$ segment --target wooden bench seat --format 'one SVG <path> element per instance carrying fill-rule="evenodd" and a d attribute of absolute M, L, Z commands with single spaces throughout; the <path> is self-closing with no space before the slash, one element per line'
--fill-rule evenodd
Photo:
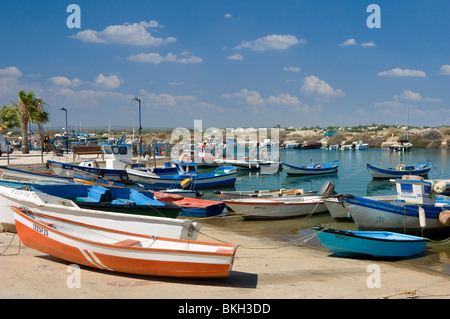
<path fill-rule="evenodd" d="M 104 158 L 104 154 L 102 149 L 101 146 L 74 146 L 73 149 L 73 155 L 74 161 L 77 154 L 78 156 L 83 155 L 93 155 L 97 154 L 97 156 L 98 158 L 98 155 L 102 155 L 102 158 Z"/>

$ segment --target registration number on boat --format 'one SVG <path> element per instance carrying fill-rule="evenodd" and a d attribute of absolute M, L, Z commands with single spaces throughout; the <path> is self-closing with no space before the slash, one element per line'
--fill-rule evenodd
<path fill-rule="evenodd" d="M 348 241 L 349 239 L 349 237 L 341 235 L 337 235 L 336 233 L 335 238 L 339 240 L 343 240 Z"/>
<path fill-rule="evenodd" d="M 34 230 L 46 236 L 48 236 L 48 230 L 38 225 L 33 223 L 33 230 Z"/>

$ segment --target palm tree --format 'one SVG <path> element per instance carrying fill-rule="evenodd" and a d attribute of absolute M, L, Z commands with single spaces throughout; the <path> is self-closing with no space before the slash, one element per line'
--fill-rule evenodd
<path fill-rule="evenodd" d="M 42 99 L 36 98 L 34 92 L 30 90 L 27 94 L 25 91 L 21 90 L 18 94 L 19 97 L 17 106 L 20 114 L 20 118 L 22 127 L 22 154 L 29 154 L 29 145 L 28 128 L 28 124 L 30 120 L 30 117 L 33 113 L 33 122 L 39 112 L 43 112 L 42 110 L 42 106 L 44 103 Z"/>
<path fill-rule="evenodd" d="M 16 127 L 20 127 L 20 120 L 18 110 L 17 108 L 9 105 L 3 105 L 3 106 L 0 110 L 0 126 L 1 130 L 8 130 L 12 129 Z M 1 132 L 0 130 L 0 134 L 1 136 Z"/>
<path fill-rule="evenodd" d="M 31 109 L 31 111 L 29 117 L 29 122 L 34 123 L 36 123 L 38 128 L 39 137 L 41 149 L 43 149 L 44 143 L 44 137 L 41 124 L 44 124 L 49 122 L 49 113 L 43 111 L 42 104 L 40 104 L 35 108 Z"/>

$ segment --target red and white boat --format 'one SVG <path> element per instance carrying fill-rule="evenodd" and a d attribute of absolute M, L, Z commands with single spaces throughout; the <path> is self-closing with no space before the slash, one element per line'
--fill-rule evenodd
<path fill-rule="evenodd" d="M 326 212 L 328 211 L 321 196 L 306 196 L 304 197 L 295 196 L 291 197 L 287 197 L 277 199 L 273 198 L 251 198 L 226 200 L 222 201 L 232 210 L 241 216 L 245 219 L 279 219 L 292 218 L 312 214 Z"/>
<path fill-rule="evenodd" d="M 229 277 L 237 248 L 237 245 L 232 244 L 212 243 L 157 237 L 108 229 L 39 214 L 23 208 L 12 206 L 17 230 L 20 239 L 26 246 L 70 262 L 106 270 L 143 275 L 181 277 Z"/>

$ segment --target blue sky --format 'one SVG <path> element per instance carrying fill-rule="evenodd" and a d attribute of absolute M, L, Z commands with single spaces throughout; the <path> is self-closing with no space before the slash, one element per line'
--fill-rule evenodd
<path fill-rule="evenodd" d="M 354 0 L 332 1 L 274 0 L 248 1 L 244 0 L 140 1 L 18 1 L 0 2 L 0 103 L 5 104 L 17 101 L 18 90 L 32 90 L 47 103 L 52 127 L 64 126 L 65 118 L 60 106 L 68 109 L 69 125 L 86 127 L 138 127 L 138 103 L 131 98 L 136 95 L 142 102 L 142 128 L 161 127 L 193 127 L 195 118 L 203 121 L 203 127 L 235 128 L 239 127 L 308 126 L 387 124 L 406 124 L 409 109 L 409 124 L 416 126 L 450 125 L 450 2 L 446 0 L 416 1 L 370 1 Z M 65 11 L 72 2 L 80 7 L 81 28 L 68 28 L 66 21 L 71 13 Z M 372 12 L 365 12 L 370 3 L 380 7 L 381 28 L 369 28 L 366 21 Z"/>

